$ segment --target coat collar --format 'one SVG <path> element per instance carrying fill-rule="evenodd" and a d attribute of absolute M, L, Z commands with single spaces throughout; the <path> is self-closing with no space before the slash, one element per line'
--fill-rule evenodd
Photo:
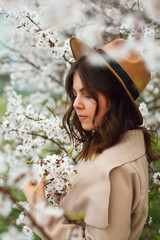
<path fill-rule="evenodd" d="M 94 155 L 91 161 L 105 161 L 108 169 L 112 169 L 113 168 L 134 160 L 144 155 L 145 153 L 145 145 L 144 138 L 142 130 L 129 130 L 122 134 L 119 142 L 113 146 L 105 150 L 100 154 L 96 155 L 97 154 Z"/>

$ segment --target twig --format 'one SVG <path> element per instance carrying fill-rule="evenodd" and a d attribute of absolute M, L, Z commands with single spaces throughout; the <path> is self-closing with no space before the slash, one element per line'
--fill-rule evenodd
<path fill-rule="evenodd" d="M 137 5 L 140 12 L 140 4 L 139 0 L 137 0 Z"/>
<path fill-rule="evenodd" d="M 70 65 L 73 63 L 71 62 L 66 58 L 65 53 L 64 53 L 63 57 L 67 63 L 68 62 Z"/>
<path fill-rule="evenodd" d="M 37 28 L 41 31 L 43 30 L 37 25 L 39 24 L 35 23 L 36 22 L 29 17 L 31 16 L 26 16 Z"/>
<path fill-rule="evenodd" d="M 40 133 L 31 132 L 27 132 L 27 134 L 34 135 L 34 136 L 38 136 L 51 141 L 56 144 L 56 145 L 67 153 L 68 153 L 66 149 L 63 147 L 56 141 L 52 139 L 49 139 L 47 136 L 39 134 Z"/>

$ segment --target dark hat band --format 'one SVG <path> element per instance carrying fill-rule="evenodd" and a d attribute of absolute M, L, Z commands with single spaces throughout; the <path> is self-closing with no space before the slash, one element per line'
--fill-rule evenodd
<path fill-rule="evenodd" d="M 124 69 L 111 57 L 108 53 L 101 49 L 97 49 L 99 50 L 96 50 L 103 58 L 109 65 L 117 74 L 121 79 L 124 83 L 134 100 L 136 100 L 138 98 L 139 94 L 138 90 L 136 86 Z"/>

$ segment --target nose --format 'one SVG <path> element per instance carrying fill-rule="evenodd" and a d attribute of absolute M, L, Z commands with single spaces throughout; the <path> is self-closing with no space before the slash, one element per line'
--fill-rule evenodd
<path fill-rule="evenodd" d="M 73 106 L 75 109 L 80 109 L 84 108 L 84 106 L 83 102 L 81 98 L 77 96 L 74 101 Z"/>

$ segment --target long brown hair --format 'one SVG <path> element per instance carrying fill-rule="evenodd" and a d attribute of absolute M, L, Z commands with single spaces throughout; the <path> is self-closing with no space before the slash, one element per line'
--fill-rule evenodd
<path fill-rule="evenodd" d="M 97 65 L 89 63 L 87 56 L 83 56 L 76 61 L 71 67 L 68 73 L 66 80 L 66 91 L 70 99 L 70 105 L 64 116 L 63 121 L 64 126 L 70 134 L 72 140 L 74 141 L 75 139 L 83 143 L 82 151 L 78 154 L 78 159 L 82 158 L 86 160 L 91 158 L 94 153 L 101 153 L 105 149 L 112 146 L 118 142 L 120 138 L 121 134 L 128 130 L 136 129 L 140 129 L 143 131 L 146 148 L 146 153 L 150 161 L 154 159 L 154 156 L 152 152 L 152 144 L 153 142 L 151 137 L 152 131 L 148 131 L 144 126 L 139 126 L 137 122 L 137 113 L 133 104 L 120 83 L 110 70 L 104 65 Z M 83 85 L 89 95 L 96 100 L 97 106 L 94 118 L 93 123 L 98 112 L 99 106 L 98 100 L 95 89 L 100 92 L 104 94 L 110 103 L 110 108 L 104 115 L 101 122 L 99 127 L 94 130 L 96 131 L 87 131 L 82 128 L 79 120 L 75 112 L 73 105 L 74 101 L 73 88 L 73 76 L 77 71 L 81 79 Z"/>

